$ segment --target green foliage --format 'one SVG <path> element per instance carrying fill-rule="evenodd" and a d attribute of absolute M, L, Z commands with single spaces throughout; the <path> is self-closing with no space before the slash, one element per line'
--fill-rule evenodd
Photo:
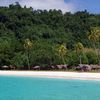
<path fill-rule="evenodd" d="M 74 50 L 72 53 L 72 50 L 69 54 L 68 59 L 67 57 L 68 61 L 68 65 L 71 66 L 77 66 L 80 62 L 80 58 L 77 56 L 79 56 Z M 81 56 L 82 64 L 88 64 L 88 59 L 86 55 L 82 53 Z"/>
<path fill-rule="evenodd" d="M 79 42 L 75 45 L 75 49 L 77 53 L 78 52 L 79 54 L 79 52 L 83 52 L 84 48 L 83 44 Z"/>
<path fill-rule="evenodd" d="M 4 64 L 9 65 L 10 63 L 11 57 L 13 56 L 14 50 L 15 49 L 13 43 L 13 41 L 11 39 L 7 38 L 0 38 L 0 64 L 3 65 Z"/>
<path fill-rule="evenodd" d="M 24 44 L 24 48 L 26 52 L 25 52 L 27 56 L 27 62 L 28 68 L 30 71 L 30 54 L 32 50 L 33 44 L 29 39 L 25 39 Z"/>
<path fill-rule="evenodd" d="M 27 51 L 31 49 L 33 45 L 33 43 L 28 39 L 26 39 L 24 45 L 25 50 L 27 50 Z"/>
<path fill-rule="evenodd" d="M 23 68 L 26 61 L 26 57 L 24 53 L 23 55 L 20 51 L 19 53 L 16 53 L 12 59 L 11 61 L 11 65 L 13 65 L 17 67 L 17 69 L 19 69 Z"/>
<path fill-rule="evenodd" d="M 89 64 L 97 64 L 98 63 L 98 59 L 96 53 L 92 51 L 91 52 L 87 52 L 86 55 L 88 59 Z"/>
<path fill-rule="evenodd" d="M 66 64 L 65 60 L 65 56 L 66 56 L 68 50 L 67 49 L 65 44 L 61 44 L 63 45 L 59 45 L 56 49 L 56 53 L 59 58 L 60 60 L 61 58 L 62 63 L 65 64 Z"/>
<path fill-rule="evenodd" d="M 93 45 L 93 47 L 96 54 L 97 55 L 97 59 L 98 59 L 98 64 L 100 64 L 100 59 L 99 56 L 100 54 L 99 53 L 100 52 L 100 28 L 99 27 L 93 27 L 91 29 L 89 37 L 89 40 L 92 41 L 92 45 Z M 97 47 L 99 50 L 97 51 Z M 99 51 L 99 52 L 98 51 Z"/>
<path fill-rule="evenodd" d="M 71 66 L 75 66 L 79 64 L 79 60 L 77 56 L 78 56 L 76 52 L 71 52 L 73 51 L 69 52 L 68 59 L 67 57 L 68 61 L 68 65 Z"/>
<path fill-rule="evenodd" d="M 79 64 L 79 55 L 81 55 L 82 63 L 92 63 L 97 63 L 95 59 L 96 59 L 95 55 L 93 59 L 92 55 L 88 54 L 85 55 L 83 52 L 85 47 L 89 47 L 92 48 L 91 43 L 88 38 L 91 32 L 94 34 L 94 33 L 98 34 L 98 38 L 95 39 L 98 40 L 95 44 L 95 48 L 96 48 L 100 49 L 100 34 L 98 30 L 100 30 L 100 15 L 90 14 L 85 10 L 86 11 L 77 12 L 73 14 L 67 11 L 64 15 L 61 10 L 48 10 L 50 11 L 44 10 L 34 10 L 33 8 L 21 7 L 21 6 L 17 1 L 14 6 L 14 4 L 9 5 L 9 7 L 0 7 L 0 66 L 5 65 L 14 65 L 20 68 L 20 66 L 26 68 L 27 65 L 29 69 L 33 66 L 37 65 L 44 66 L 54 65 L 67 63 L 70 65 L 75 65 Z M 55 49 L 56 46 L 58 46 L 58 54 Z M 67 44 L 67 46 L 63 45 L 61 44 Z M 74 53 L 74 49 L 78 52 L 76 53 L 75 51 Z M 92 30 L 91 27 L 95 28 Z M 75 44 L 77 46 L 74 48 Z M 58 55 L 55 54 L 57 53 Z"/>

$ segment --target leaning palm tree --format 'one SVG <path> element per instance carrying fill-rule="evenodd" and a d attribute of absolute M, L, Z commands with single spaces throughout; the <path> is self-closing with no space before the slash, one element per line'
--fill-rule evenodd
<path fill-rule="evenodd" d="M 80 64 L 82 64 L 81 55 L 83 53 L 84 49 L 84 47 L 82 43 L 78 42 L 75 46 L 75 50 L 78 55 Z"/>
<path fill-rule="evenodd" d="M 29 39 L 25 39 L 24 44 L 24 48 L 26 52 L 27 56 L 27 61 L 29 71 L 30 69 L 30 52 L 33 46 L 33 44 Z"/>

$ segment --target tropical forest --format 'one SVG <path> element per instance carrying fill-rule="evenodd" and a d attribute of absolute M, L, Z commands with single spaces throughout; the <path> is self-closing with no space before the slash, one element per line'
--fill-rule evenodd
<path fill-rule="evenodd" d="M 42 68 L 46 68 L 49 66 L 62 65 L 60 64 L 71 66 L 77 66 L 79 64 L 100 64 L 100 14 L 94 14 L 90 13 L 86 10 L 73 13 L 69 12 L 64 13 L 60 10 L 51 9 L 49 10 L 43 10 L 37 9 L 36 11 L 33 7 L 27 8 L 26 6 L 22 7 L 17 1 L 16 4 L 10 4 L 9 7 L 0 7 L 0 66 L 5 66 L 3 65 L 11 66 L 9 65 L 16 66 L 16 69 L 32 69 L 33 66 L 41 66 Z"/>

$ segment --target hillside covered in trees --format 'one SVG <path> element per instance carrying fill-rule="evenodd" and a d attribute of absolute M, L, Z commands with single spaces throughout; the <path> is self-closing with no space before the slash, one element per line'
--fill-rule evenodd
<path fill-rule="evenodd" d="M 15 66 L 19 69 L 23 68 L 26 69 L 31 69 L 32 66 L 36 66 L 37 65 L 45 67 L 53 65 L 62 64 L 66 64 L 70 66 L 74 66 L 80 63 L 89 64 L 99 64 L 100 62 L 100 14 L 91 14 L 86 11 L 80 11 L 73 14 L 67 11 L 64 15 L 61 10 L 48 10 L 50 11 L 44 10 L 35 10 L 32 8 L 27 8 L 26 6 L 22 7 L 21 7 L 19 3 L 16 3 L 16 5 L 11 4 L 9 7 L 0 7 L 0 66 L 7 65 L 11 65 Z"/>

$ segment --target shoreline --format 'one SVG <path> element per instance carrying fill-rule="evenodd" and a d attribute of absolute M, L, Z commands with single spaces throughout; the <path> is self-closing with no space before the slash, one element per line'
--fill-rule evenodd
<path fill-rule="evenodd" d="M 30 77 L 36 77 L 49 78 L 53 78 L 68 79 L 74 79 L 83 80 L 87 80 L 100 81 L 100 73 L 91 73 L 87 72 L 89 73 L 85 72 L 78 72 L 80 73 L 76 72 L 61 72 L 57 71 L 59 72 L 51 71 L 0 71 L 0 76 L 15 76 Z"/>

